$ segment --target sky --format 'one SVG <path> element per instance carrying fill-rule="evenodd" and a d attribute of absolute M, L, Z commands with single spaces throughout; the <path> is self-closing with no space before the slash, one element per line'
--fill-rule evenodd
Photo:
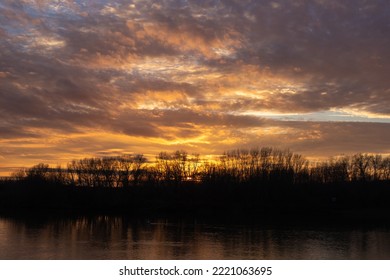
<path fill-rule="evenodd" d="M 361 152 L 390 154 L 390 2 L 386 0 L 232 0 L 92 1 L 0 0 L 0 175 L 41 162 L 63 165 L 73 159 L 117 155 L 125 153 L 141 153 L 150 158 L 162 151 L 186 150 L 189 154 L 218 155 L 229 149 L 269 146 L 290 149 L 307 157 L 320 159 L 331 156 Z"/>

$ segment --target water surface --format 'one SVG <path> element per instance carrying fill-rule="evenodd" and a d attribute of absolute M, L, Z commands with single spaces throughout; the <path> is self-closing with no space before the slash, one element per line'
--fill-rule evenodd
<path fill-rule="evenodd" d="M 286 225 L 269 225 L 229 223 L 218 223 L 209 221 L 166 219 L 132 219 L 124 217 L 98 216 L 94 217 L 36 219 L 26 218 L 0 218 L 0 259 L 390 259 L 390 226 L 352 226 Z"/>

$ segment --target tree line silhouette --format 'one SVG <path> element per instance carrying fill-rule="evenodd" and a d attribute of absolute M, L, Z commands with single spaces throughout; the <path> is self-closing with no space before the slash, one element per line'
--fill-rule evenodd
<path fill-rule="evenodd" d="M 193 184 L 220 185 L 280 185 L 321 184 L 351 182 L 368 182 L 384 180 L 390 180 L 390 156 L 358 153 L 352 156 L 346 156 L 334 157 L 322 162 L 311 162 L 300 154 L 294 153 L 287 149 L 283 150 L 269 147 L 264 148 L 242 149 L 230 150 L 215 160 L 206 161 L 197 154 L 190 155 L 184 151 L 178 151 L 171 153 L 161 152 L 152 164 L 142 154 L 126 155 L 111 157 L 79 159 L 68 163 L 67 168 L 50 168 L 48 164 L 41 163 L 29 168 L 20 170 L 14 173 L 12 177 L 21 180 L 33 182 L 49 182 L 67 185 L 97 188 L 110 188 L 138 186 L 164 186 L 171 185 L 176 186 Z"/>
<path fill-rule="evenodd" d="M 0 180 L 0 212 L 16 212 L 23 210 L 55 211 L 86 212 L 99 213 L 103 212 L 138 213 L 169 213 L 175 216 L 185 213 L 193 215 L 215 215 L 226 217 L 294 217 L 311 219 L 321 217 L 347 217 L 354 216 L 387 219 L 390 208 L 390 156 L 358 153 L 354 155 L 334 157 L 322 162 L 310 161 L 303 156 L 286 149 L 265 147 L 261 148 L 231 150 L 226 152 L 218 158 L 206 160 L 199 155 L 180 151 L 170 153 L 162 152 L 151 161 L 141 154 L 130 154 L 119 156 L 73 160 L 67 164 L 66 168 L 52 167 L 43 163 L 15 172 L 10 179 Z"/>

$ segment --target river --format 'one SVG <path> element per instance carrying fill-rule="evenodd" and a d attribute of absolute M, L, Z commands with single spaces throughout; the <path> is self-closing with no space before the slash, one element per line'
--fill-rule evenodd
<path fill-rule="evenodd" d="M 390 259 L 390 226 L 372 226 L 318 225 L 270 224 L 264 225 L 257 223 L 221 223 L 208 220 L 184 219 L 164 219 L 160 218 L 150 219 L 145 218 L 139 219 L 110 216 L 82 216 L 70 218 L 18 218 L 0 217 L 0 259 L 72 259 L 76 260 L 87 259 L 207 259 L 361 259 Z"/>

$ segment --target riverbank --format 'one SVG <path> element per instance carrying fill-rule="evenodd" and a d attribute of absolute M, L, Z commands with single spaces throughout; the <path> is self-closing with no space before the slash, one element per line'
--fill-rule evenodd
<path fill-rule="evenodd" d="M 276 185 L 252 186 L 245 185 L 237 186 L 211 186 L 195 184 L 189 184 L 185 186 L 140 186 L 128 188 L 98 188 L 80 187 L 46 184 L 35 185 L 24 182 L 3 182 L 0 186 L 0 213 L 8 215 L 24 215 L 34 213 L 38 215 L 73 215 L 84 214 L 93 215 L 98 214 L 161 217 L 213 217 L 223 220 L 231 219 L 257 223 L 275 221 L 285 222 L 290 221 L 310 223 L 319 221 L 329 223 L 349 222 L 354 223 L 386 222 L 390 220 L 390 187 L 388 182 L 379 182 L 347 183 L 336 185 L 316 185 L 280 186 Z"/>

